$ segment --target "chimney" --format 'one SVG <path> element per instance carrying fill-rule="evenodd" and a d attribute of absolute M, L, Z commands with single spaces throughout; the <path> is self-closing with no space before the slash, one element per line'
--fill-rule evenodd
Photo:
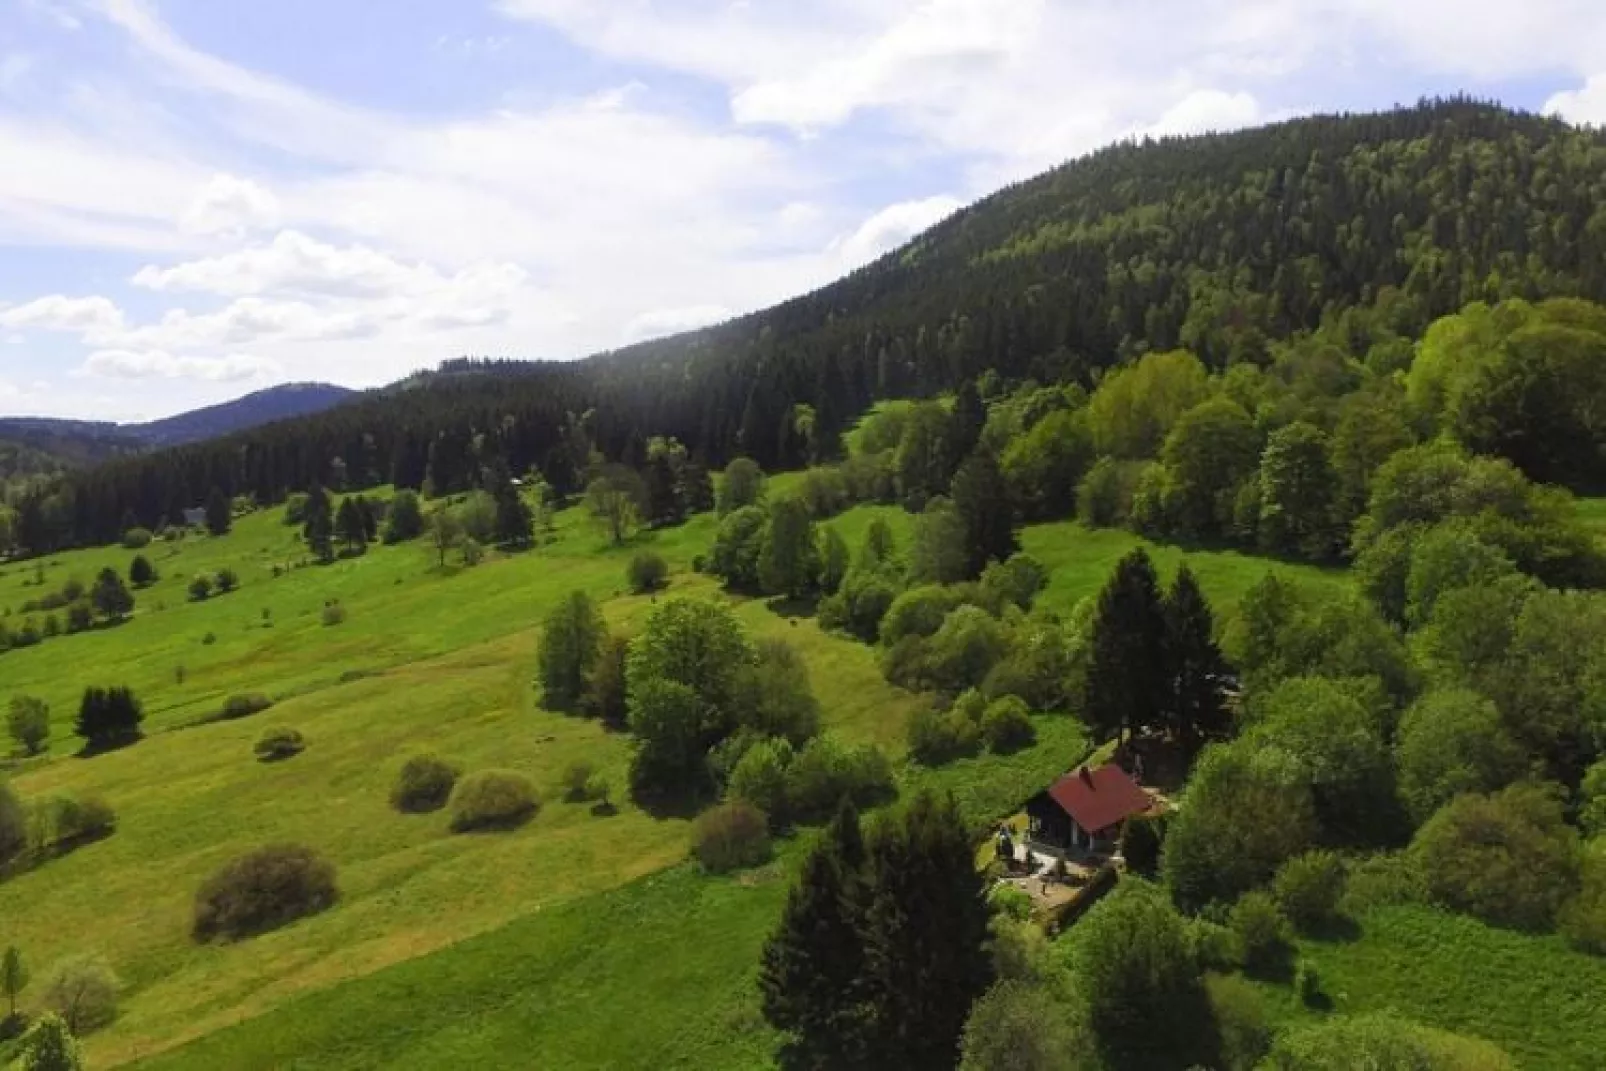
<path fill-rule="evenodd" d="M 1093 779 L 1090 772 L 1084 764 L 1079 769 L 1078 773 L 1081 779 L 1090 789 L 1094 787 Z"/>

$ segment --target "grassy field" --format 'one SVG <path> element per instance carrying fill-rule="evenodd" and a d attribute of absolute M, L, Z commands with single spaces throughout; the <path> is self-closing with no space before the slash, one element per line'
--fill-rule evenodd
<path fill-rule="evenodd" d="M 608 548 L 578 511 L 565 512 L 550 545 L 469 568 L 437 568 L 422 545 L 385 548 L 325 567 L 304 566 L 297 536 L 271 511 L 240 519 L 230 537 L 154 545 L 147 552 L 163 575 L 127 624 L 0 655 L 0 704 L 18 692 L 45 697 L 54 709 L 54 752 L 11 770 L 24 797 L 67 791 L 104 795 L 121 817 L 116 835 L 0 884 L 0 942 L 22 946 L 38 975 L 61 955 L 104 954 L 126 983 L 118 1021 L 87 1040 L 94 1066 L 277 1068 L 500 1066 L 540 1057 L 541 1067 L 749 1067 L 765 1065 L 774 1043 L 758 1016 L 751 981 L 758 947 L 772 925 L 802 843 L 786 844 L 776 864 L 738 879 L 705 878 L 685 864 L 686 823 L 649 816 L 626 802 L 609 818 L 563 800 L 557 783 L 568 764 L 584 758 L 623 787 L 629 740 L 537 706 L 532 673 L 540 618 L 558 597 L 579 586 L 601 599 L 612 628 L 633 631 L 654 600 L 624 594 L 624 565 L 635 548 Z M 1066 716 L 1037 717 L 1038 745 L 1011 757 L 978 757 L 931 772 L 901 763 L 907 719 L 922 700 L 884 683 L 873 651 L 755 599 L 732 601 L 752 635 L 784 637 L 806 656 L 829 732 L 877 743 L 898 761 L 901 787 L 950 789 L 976 824 L 1005 815 L 1087 752 L 1080 725 Z M 313 845 L 338 865 L 342 897 L 337 908 L 287 929 L 234 946 L 195 946 L 188 936 L 193 891 L 223 860 L 262 843 L 287 840 Z M 533 822 L 513 834 L 450 836 L 443 815 L 401 817 L 387 808 L 388 785 L 406 755 L 429 748 L 473 769 L 504 766 L 531 776 L 546 802 Z M 1099 588 L 1114 560 L 1141 541 L 1122 531 L 1090 531 L 1069 523 L 1028 528 L 1022 543 L 1054 571 L 1046 601 L 1062 611 Z M 82 687 L 128 682 L 147 703 L 147 740 L 89 761 L 72 757 L 71 719 Z M 0 569 L 0 613 L 76 577 L 87 584 L 104 564 L 125 572 L 132 553 L 116 549 L 67 553 L 48 560 L 41 588 L 31 564 Z M 679 529 L 642 538 L 672 563 L 674 592 L 726 598 L 689 567 L 711 544 L 716 519 L 702 515 Z M 1203 551 L 1186 555 L 1214 600 L 1232 602 L 1269 567 L 1251 556 Z M 309 750 L 285 764 L 256 764 L 249 746 L 266 726 L 304 731 Z M 874 517 L 885 518 L 906 547 L 911 518 L 897 507 L 860 507 L 830 522 L 855 546 Z M 200 604 L 185 597 L 189 577 L 227 567 L 241 574 L 241 590 Z M 278 700 L 271 710 L 243 721 L 203 723 L 231 695 L 255 690 Z M 325 627 L 320 610 L 334 598 L 348 611 L 344 624 Z M 1342 583 L 1342 574 L 1275 565 L 1319 583 Z M 1184 557 L 1176 547 L 1150 547 L 1164 573 Z M 1365 941 L 1316 955 L 1358 955 Z"/>
<path fill-rule="evenodd" d="M 612 625 L 628 632 L 652 600 L 621 595 L 627 551 L 606 548 L 576 511 L 561 516 L 557 541 L 537 552 L 493 559 L 476 568 L 437 570 L 421 545 L 376 549 L 358 559 L 302 569 L 295 536 L 272 512 L 241 519 L 229 537 L 158 545 L 147 551 L 163 574 L 127 624 L 0 655 L 0 702 L 19 692 L 46 697 L 54 710 L 54 754 L 15 770 L 16 789 L 27 798 L 62 791 L 100 794 L 118 810 L 116 835 L 0 885 L 0 941 L 19 944 L 39 970 L 66 953 L 105 955 L 126 982 L 122 1015 L 89 1043 L 96 1065 L 116 1064 L 178 1045 L 316 990 L 420 956 L 549 908 L 596 895 L 679 863 L 685 852 L 685 823 L 651 818 L 627 804 L 607 819 L 560 799 L 558 780 L 569 763 L 585 758 L 623 787 L 629 741 L 535 706 L 533 667 L 540 615 L 563 593 L 582 586 L 602 598 Z M 335 911 L 236 947 L 196 947 L 187 938 L 193 890 L 225 859 L 257 845 L 282 839 L 316 846 L 338 865 L 343 899 Z M 453 837 L 441 816 L 401 817 L 387 807 L 389 783 L 408 752 L 435 749 L 469 768 L 508 767 L 532 776 L 547 802 L 534 822 L 514 835 Z M 808 658 L 831 731 L 901 752 L 905 721 L 917 699 L 883 683 L 872 649 L 823 634 L 810 620 L 789 620 L 750 600 L 737 610 L 754 635 L 782 635 Z M 147 740 L 89 761 L 72 758 L 71 717 L 84 684 L 127 682 L 147 703 Z M 76 576 L 87 583 L 104 564 L 126 571 L 130 551 L 102 550 L 62 554 L 46 563 L 44 588 L 34 586 L 34 568 L 13 566 L 0 575 L 0 605 L 13 607 Z M 712 517 L 643 540 L 671 560 L 675 590 L 720 598 L 712 581 L 685 571 L 711 538 Z M 265 727 L 291 725 L 308 735 L 309 750 L 289 763 L 254 763 L 250 744 Z M 242 721 L 198 724 L 232 694 L 261 690 L 279 700 L 273 710 Z M 184 596 L 189 577 L 227 566 L 242 574 L 241 590 L 199 604 Z M 321 624 L 327 599 L 340 599 L 349 617 L 335 628 Z"/>
<path fill-rule="evenodd" d="M 1530 936 L 1490 927 L 1472 919 L 1421 906 L 1376 909 L 1363 919 L 1351 940 L 1301 941 L 1301 954 L 1314 960 L 1335 1013 L 1391 1010 L 1406 1018 L 1458 1034 L 1484 1038 L 1504 1048 L 1519 1067 L 1536 1071 L 1565 1071 L 1597 1067 L 1606 1048 L 1606 960 L 1570 950 L 1560 938 Z M 1263 986 L 1274 1021 L 1304 1021 L 1313 1014 L 1299 1004 L 1288 986 Z"/>

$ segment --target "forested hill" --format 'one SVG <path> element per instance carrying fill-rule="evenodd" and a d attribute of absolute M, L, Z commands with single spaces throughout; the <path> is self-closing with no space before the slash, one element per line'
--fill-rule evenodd
<path fill-rule="evenodd" d="M 560 492 L 578 488 L 591 449 L 639 465 L 650 435 L 674 436 L 710 464 L 744 452 L 768 468 L 786 467 L 830 451 L 837 432 L 873 399 L 945 390 L 992 369 L 1003 377 L 1091 381 L 1098 371 L 1144 351 L 1186 347 L 1212 367 L 1273 360 L 1280 341 L 1316 330 L 1346 358 L 1378 368 L 1402 367 L 1426 324 L 1473 301 L 1572 295 L 1606 300 L 1606 207 L 1606 137 L 1558 122 L 1458 98 L 1377 114 L 1306 118 L 1238 133 L 1117 145 L 990 196 L 879 261 L 819 291 L 717 327 L 578 361 L 430 380 L 422 388 L 376 395 L 318 416 L 148 457 L 118 461 L 77 477 L 50 497 L 23 502 L 24 531 L 41 545 L 113 539 L 129 514 L 152 526 L 217 489 L 270 500 L 343 471 L 352 484 L 386 481 L 447 491 L 467 487 L 497 460 L 516 473 L 538 465 Z"/>

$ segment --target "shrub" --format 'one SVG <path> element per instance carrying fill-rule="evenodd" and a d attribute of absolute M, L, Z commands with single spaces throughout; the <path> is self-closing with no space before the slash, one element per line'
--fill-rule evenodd
<path fill-rule="evenodd" d="M 731 798 L 745 800 L 765 813 L 774 829 L 783 829 L 790 822 L 790 807 L 788 799 L 788 771 L 794 757 L 791 744 L 785 740 L 772 738 L 760 742 L 748 748 L 732 770 L 728 785 L 728 793 Z"/>
<path fill-rule="evenodd" d="M 188 587 L 189 597 L 194 601 L 203 601 L 211 596 L 213 589 L 213 579 L 208 576 L 199 574 L 193 577 Z"/>
<path fill-rule="evenodd" d="M 205 942 L 218 938 L 232 940 L 264 933 L 331 907 L 338 897 L 334 867 L 310 848 L 291 843 L 263 847 L 229 862 L 202 885 L 196 896 L 193 929 L 194 939 Z"/>
<path fill-rule="evenodd" d="M 287 497 L 284 509 L 284 524 L 292 526 L 299 526 L 306 521 L 310 496 L 305 493 L 294 493 Z"/>
<path fill-rule="evenodd" d="M 52 846 L 62 851 L 108 836 L 116 830 L 116 813 L 103 799 L 96 796 L 77 797 L 67 792 L 49 798 L 40 805 L 40 817 L 47 825 Z"/>
<path fill-rule="evenodd" d="M 692 828 L 692 853 L 706 871 L 718 874 L 762 864 L 770 859 L 771 849 L 767 818 L 761 810 L 745 800 L 735 799 L 714 807 L 697 818 Z"/>
<path fill-rule="evenodd" d="M 134 527 L 124 532 L 122 536 L 122 546 L 129 550 L 140 550 L 149 546 L 153 538 L 152 533 L 148 529 L 141 527 Z"/>
<path fill-rule="evenodd" d="M 1001 754 L 1009 754 L 1029 746 L 1035 742 L 1035 729 L 1030 719 L 1025 701 L 1013 696 L 1007 696 L 994 701 L 988 706 L 981 722 L 981 733 L 990 751 Z"/>
<path fill-rule="evenodd" d="M 142 589 L 150 586 L 157 578 L 157 572 L 148 559 L 143 555 L 136 555 L 130 564 L 129 577 L 130 583 L 136 588 Z"/>
<path fill-rule="evenodd" d="M 1574 948 L 1599 955 L 1606 955 L 1606 840 L 1596 838 L 1583 858 L 1581 887 L 1577 895 L 1562 908 L 1558 916 L 1558 930 Z"/>
<path fill-rule="evenodd" d="M 794 820 L 804 822 L 823 821 L 834 815 L 844 796 L 849 797 L 862 810 L 892 796 L 895 792 L 891 768 L 885 755 L 873 744 L 846 746 L 827 734 L 813 739 L 794 757 L 787 771 L 786 795 Z"/>
<path fill-rule="evenodd" d="M 274 701 L 263 693 L 249 693 L 231 696 L 225 702 L 219 714 L 220 720 L 231 720 L 250 716 L 269 709 L 274 705 Z"/>
<path fill-rule="evenodd" d="M 1246 1071 L 1257 1066 L 1269 1050 L 1276 1034 L 1266 1013 L 1260 990 L 1252 983 L 1238 975 L 1207 976 L 1206 988 L 1212 1013 L 1220 1039 L 1220 1063 L 1214 1065 L 1229 1071 Z"/>
<path fill-rule="evenodd" d="M 1017 886 L 1007 882 L 1000 882 L 994 886 L 988 894 L 988 904 L 994 914 L 1022 922 L 1028 921 L 1031 917 L 1033 903 L 1030 895 Z"/>
<path fill-rule="evenodd" d="M 847 632 L 866 642 L 872 643 L 877 641 L 882 620 L 897 596 L 897 587 L 891 579 L 874 570 L 853 567 L 849 571 L 837 593 L 821 601 L 818 611 L 819 621 L 823 628 Z"/>
<path fill-rule="evenodd" d="M 458 783 L 451 797 L 451 828 L 453 832 L 510 829 L 519 826 L 534 816 L 540 804 L 530 781 L 523 775 L 509 771 L 489 770 L 472 774 Z"/>
<path fill-rule="evenodd" d="M 650 551 L 641 551 L 634 555 L 627 568 L 627 577 L 631 590 L 638 594 L 655 591 L 663 587 L 667 580 L 669 569 L 667 562 L 661 555 Z"/>
<path fill-rule="evenodd" d="M 570 764 L 563 773 L 562 781 L 565 791 L 565 798 L 572 802 L 579 802 L 588 799 L 588 789 L 594 774 L 594 767 L 589 761 L 579 760 Z"/>
<path fill-rule="evenodd" d="M 1196 918 L 1189 921 L 1189 937 L 1197 960 L 1201 968 L 1222 973 L 1237 971 L 1243 967 L 1243 949 L 1237 934 L 1228 927 L 1204 918 Z"/>
<path fill-rule="evenodd" d="M 1492 796 L 1461 795 L 1440 810 L 1418 833 L 1411 849 L 1424 873 L 1431 898 L 1442 906 L 1469 914 L 1493 924 L 1534 931 L 1548 930 L 1560 905 L 1573 893 L 1578 879 L 1577 834 L 1565 823 L 1558 788 L 1518 783 Z"/>
<path fill-rule="evenodd" d="M 979 749 L 981 736 L 978 724 L 957 703 L 953 708 L 943 711 L 930 704 L 917 711 L 910 721 L 908 728 L 908 742 L 910 753 L 917 761 L 926 766 L 937 766 L 961 757 L 973 756 Z"/>
<path fill-rule="evenodd" d="M 1229 916 L 1229 925 L 1241 943 L 1245 968 L 1250 971 L 1274 973 L 1284 967 L 1291 947 L 1288 923 L 1275 901 L 1269 894 L 1257 890 L 1245 894 L 1232 909 Z"/>
<path fill-rule="evenodd" d="M 224 568 L 216 574 L 215 582 L 218 592 L 226 594 L 235 590 L 239 584 L 238 574 L 230 568 Z"/>
<path fill-rule="evenodd" d="M 80 1035 L 108 1024 L 115 1018 L 120 981 L 109 965 L 99 956 L 78 955 L 59 960 L 47 973 L 43 986 L 42 1004 L 61 1017 L 73 1034 Z"/>
<path fill-rule="evenodd" d="M 389 799 L 394 808 L 405 813 L 423 813 L 435 811 L 445 806 L 450 797 L 459 775 L 458 767 L 433 754 L 426 753 L 413 756 L 402 765 Z"/>
<path fill-rule="evenodd" d="M 26 696 L 14 696 L 10 703 L 7 719 L 7 731 L 12 740 L 28 755 L 38 755 L 47 749 L 50 732 L 48 705 L 42 700 Z"/>
<path fill-rule="evenodd" d="M 1158 869 L 1163 838 L 1163 825 L 1158 819 L 1133 817 L 1127 819 L 1122 827 L 1119 843 L 1120 852 L 1129 872 L 1152 877 Z"/>
<path fill-rule="evenodd" d="M 1291 859 L 1282 866 L 1273 882 L 1276 900 L 1295 927 L 1306 933 L 1317 930 L 1333 921 L 1345 888 L 1345 872 L 1342 858 L 1327 850 L 1315 850 Z"/>
<path fill-rule="evenodd" d="M 265 730 L 254 745 L 254 753 L 261 762 L 281 761 L 295 756 L 303 751 L 306 746 L 305 737 L 297 730 L 285 727 L 276 727 Z"/>
<path fill-rule="evenodd" d="M 1342 912 L 1359 917 L 1376 908 L 1426 903 L 1428 896 L 1426 880 L 1414 855 L 1407 852 L 1370 855 L 1357 861 L 1349 868 L 1343 897 L 1339 906 Z"/>
<path fill-rule="evenodd" d="M 326 627 L 333 627 L 343 624 L 347 618 L 347 612 L 341 603 L 337 600 L 330 600 L 325 603 L 321 612 L 321 622 Z"/>

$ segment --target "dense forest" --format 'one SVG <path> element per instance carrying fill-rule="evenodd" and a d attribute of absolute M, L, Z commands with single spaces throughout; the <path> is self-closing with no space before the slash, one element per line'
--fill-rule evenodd
<path fill-rule="evenodd" d="M 742 453 L 773 470 L 832 456 L 842 428 L 874 399 L 933 395 L 990 372 L 1002 377 L 1094 386 L 1105 371 L 1145 354 L 1185 348 L 1209 371 L 1300 364 L 1306 378 L 1403 369 L 1427 325 L 1476 301 L 1606 296 L 1606 143 L 1596 132 L 1459 98 L 1379 114 L 1313 117 L 1240 133 L 1120 144 L 1005 190 L 955 215 L 906 247 L 820 291 L 727 324 L 567 364 L 460 367 L 325 413 L 147 457 L 122 460 L 18 496 L 13 541 L 28 552 L 114 540 L 131 521 L 154 528 L 217 491 L 269 503 L 315 483 L 350 489 L 383 482 L 444 492 L 473 487 L 494 460 L 519 474 L 537 468 L 562 495 L 581 489 L 593 454 L 640 467 L 652 436 L 672 437 L 707 467 Z M 1523 456 L 1521 428 L 1480 431 L 1475 445 L 1507 453 L 1532 476 L 1586 482 L 1600 472 L 1597 456 Z M 1486 408 L 1520 381 L 1494 383 Z M 1544 398 L 1527 408 L 1540 420 Z"/>

